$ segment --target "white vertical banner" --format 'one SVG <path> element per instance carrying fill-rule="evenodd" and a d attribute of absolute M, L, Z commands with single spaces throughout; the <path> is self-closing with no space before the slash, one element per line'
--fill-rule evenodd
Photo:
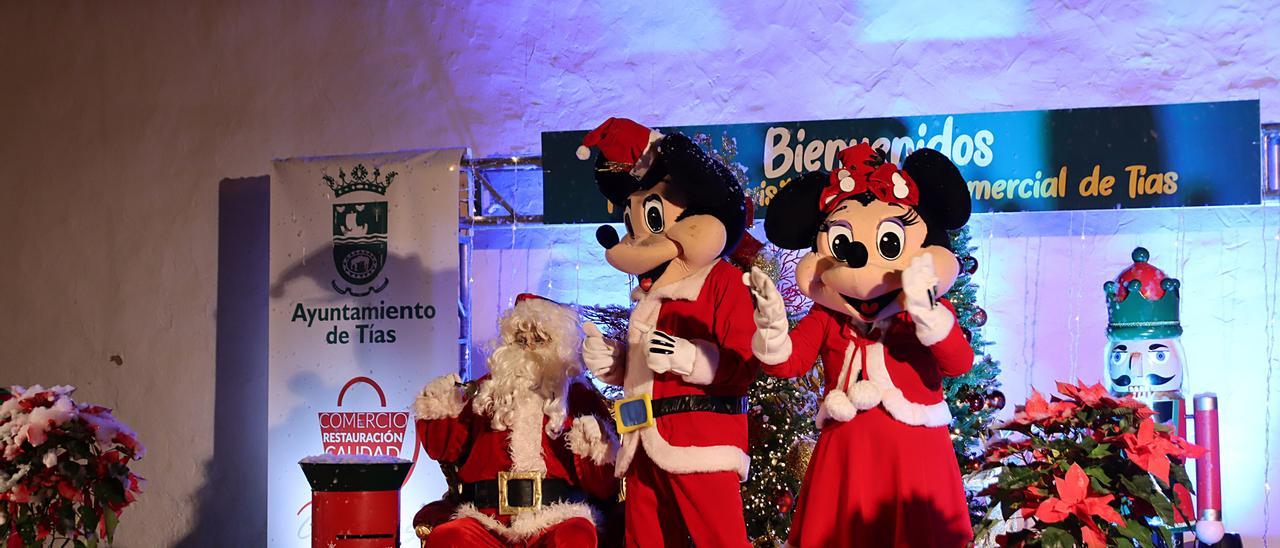
<path fill-rule="evenodd" d="M 400 538 L 402 546 L 417 546 L 410 519 L 423 504 L 438 499 L 446 488 L 438 467 L 418 450 L 410 407 L 417 390 L 433 377 L 458 370 L 459 326 L 458 303 L 459 271 L 458 234 L 459 169 L 464 149 L 276 160 L 271 185 L 268 483 L 268 541 L 270 546 L 310 546 L 311 491 L 297 461 L 320 453 L 398 456 L 417 461 L 401 492 Z"/>

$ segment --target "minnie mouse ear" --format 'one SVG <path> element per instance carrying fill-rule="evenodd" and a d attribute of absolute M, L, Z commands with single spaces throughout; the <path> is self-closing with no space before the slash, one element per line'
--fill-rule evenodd
<path fill-rule="evenodd" d="M 916 184 L 920 194 L 920 201 L 917 210 L 931 230 L 938 228 L 949 230 L 954 230 L 966 225 L 971 213 L 971 201 L 966 182 L 956 166 L 942 153 L 930 148 L 924 148 L 911 153 L 903 163 L 903 170 L 907 172 Z"/>
<path fill-rule="evenodd" d="M 820 194 L 829 180 L 829 174 L 824 171 L 813 171 L 793 180 L 776 194 L 769 203 L 766 212 L 764 226 L 767 239 L 773 244 L 785 249 L 803 249 L 812 247 L 823 219 L 819 209 Z"/>

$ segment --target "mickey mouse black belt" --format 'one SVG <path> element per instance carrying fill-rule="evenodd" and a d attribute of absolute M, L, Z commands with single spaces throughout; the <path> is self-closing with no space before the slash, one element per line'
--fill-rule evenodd
<path fill-rule="evenodd" d="M 614 402 L 614 417 L 619 435 L 652 426 L 655 418 L 667 415 L 690 412 L 711 412 L 725 414 L 745 414 L 747 410 L 747 397 L 740 396 L 687 395 L 653 399 L 647 393 L 636 397 L 622 399 Z"/>

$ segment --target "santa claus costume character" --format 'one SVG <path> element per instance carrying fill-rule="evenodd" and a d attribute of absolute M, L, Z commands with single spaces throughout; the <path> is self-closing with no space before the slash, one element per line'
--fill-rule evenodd
<path fill-rule="evenodd" d="M 748 474 L 746 394 L 759 369 L 750 356 L 750 339 L 754 329 L 750 296 L 739 271 L 721 258 L 736 245 L 745 230 L 746 206 L 744 193 L 731 172 L 682 134 L 665 135 L 628 119 L 612 118 L 586 136 L 578 158 L 590 160 L 592 146 L 600 150 L 595 162 L 597 186 L 620 216 L 627 233 L 622 237 L 609 225 L 596 232 L 609 265 L 638 278 L 625 342 L 606 341 L 594 325 L 585 325 L 584 362 L 601 381 L 624 387 L 624 398 L 615 403 L 614 414 L 622 438 L 616 470 L 625 477 L 626 544 L 630 546 L 687 546 L 690 537 L 697 546 L 716 547 L 748 546 L 739 484 Z"/>
<path fill-rule="evenodd" d="M 786 249 L 812 249 L 796 266 L 797 287 L 815 303 L 790 333 L 782 298 L 765 273 L 753 268 L 750 282 L 757 309 L 753 350 L 768 375 L 793 378 L 810 371 L 819 355 L 824 365 L 824 394 L 817 417 L 820 433 L 796 504 L 788 545 L 802 547 L 960 547 L 972 539 L 967 505 L 948 429 L 952 418 L 942 392 L 942 377 L 966 373 L 975 357 L 947 300 L 936 298 L 952 285 L 959 268 L 945 231 L 963 226 L 971 212 L 966 183 L 950 160 L 933 149 L 923 149 L 908 155 L 901 170 L 865 142 L 841 151 L 838 171 L 809 173 L 784 187 L 770 203 L 764 224 L 769 241 Z"/>
<path fill-rule="evenodd" d="M 615 500 L 619 488 L 613 472 L 617 446 L 603 398 L 584 380 L 579 352 L 582 339 L 577 313 L 567 307 L 532 295 L 522 295 L 500 321 L 501 342 L 488 359 L 489 373 L 474 383 L 463 384 L 455 373 L 428 382 L 414 403 L 420 439 L 430 457 L 456 469 L 456 488 L 443 501 L 453 511 L 443 523 L 414 523 L 426 526 L 424 547 L 493 546 L 593 547 L 597 545 L 596 514 L 587 499 Z"/>

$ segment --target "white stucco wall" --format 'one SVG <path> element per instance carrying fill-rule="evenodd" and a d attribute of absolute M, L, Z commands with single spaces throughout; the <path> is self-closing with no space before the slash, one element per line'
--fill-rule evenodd
<path fill-rule="evenodd" d="M 1280 11 L 1264 3 L 1199 3 L 1182 7 L 991 0 L 948 8 L 912 2 L 718 4 L 707 0 L 662 0 L 624 7 L 605 1 L 546 3 L 475 2 L 449 7 L 402 2 L 5 3 L 0 9 L 0 180 L 6 230 L 0 231 L 8 282 L 0 293 L 0 384 L 75 383 L 83 399 L 112 404 L 151 449 L 139 469 L 149 480 L 145 496 L 124 517 L 119 546 L 254 545 L 264 539 L 261 487 L 225 488 L 262 472 L 209 465 L 220 446 L 250 451 L 263 431 L 252 400 L 266 376 L 248 357 L 216 370 L 218 305 L 244 313 L 254 308 L 217 277 L 254 266 L 219 262 L 219 232 L 253 241 L 257 232 L 220 227 L 219 201 L 253 185 L 221 184 L 224 179 L 265 175 L 275 157 L 468 145 L 479 155 L 537 153 L 539 131 L 590 127 L 608 115 L 625 114 L 655 125 L 830 118 L 1260 98 L 1264 120 L 1280 120 L 1280 58 L 1274 37 Z M 536 229 L 537 236 L 487 234 L 477 240 L 477 334 L 510 295 L 529 289 L 570 296 L 568 263 L 600 258 L 586 231 Z M 1277 224 L 1275 209 L 1242 213 L 1239 231 L 1215 228 L 1213 219 L 1200 219 L 1185 243 L 1218 247 L 1217 261 L 1239 261 L 1231 279 L 1240 287 L 1257 286 L 1269 250 L 1261 242 Z M 1011 400 L 1017 401 L 1028 377 L 1038 386 L 1053 376 L 1025 365 L 1061 353 L 1060 343 L 1030 344 L 1025 336 L 1050 337 L 1044 320 L 1008 330 L 998 344 Z M 1016 233 L 991 248 L 983 267 L 1050 260 L 1045 251 L 1076 249 L 1057 236 L 1017 235 L 1017 228 L 992 224 Z M 993 326 L 1022 324 L 1024 284 L 987 283 Z M 1111 273 L 1137 237 L 1124 214 L 1097 217 L 1129 233 L 1083 265 Z M 1222 322 L 1251 325 L 1268 318 L 1247 298 L 1217 312 Z M 1246 395 L 1257 413 L 1266 363 L 1228 371 L 1252 379 Z M 1256 490 L 1267 481 L 1255 456 L 1240 487 Z M 1264 527 L 1256 505 L 1245 531 L 1255 544 Z M 617 280 L 603 274 L 573 280 L 601 290 Z M 1095 325 L 1084 323 L 1078 349 L 1096 343 Z M 1086 303 L 1094 303 L 1095 283 L 1081 285 Z M 1185 260 L 1185 278 L 1200 268 L 1190 253 Z M 1275 501 L 1270 534 L 1280 534 Z M 1236 335 L 1204 321 L 1204 331 Z M 250 467 L 242 452 L 224 457 Z M 1214 353 L 1202 350 L 1193 359 L 1208 362 Z"/>

